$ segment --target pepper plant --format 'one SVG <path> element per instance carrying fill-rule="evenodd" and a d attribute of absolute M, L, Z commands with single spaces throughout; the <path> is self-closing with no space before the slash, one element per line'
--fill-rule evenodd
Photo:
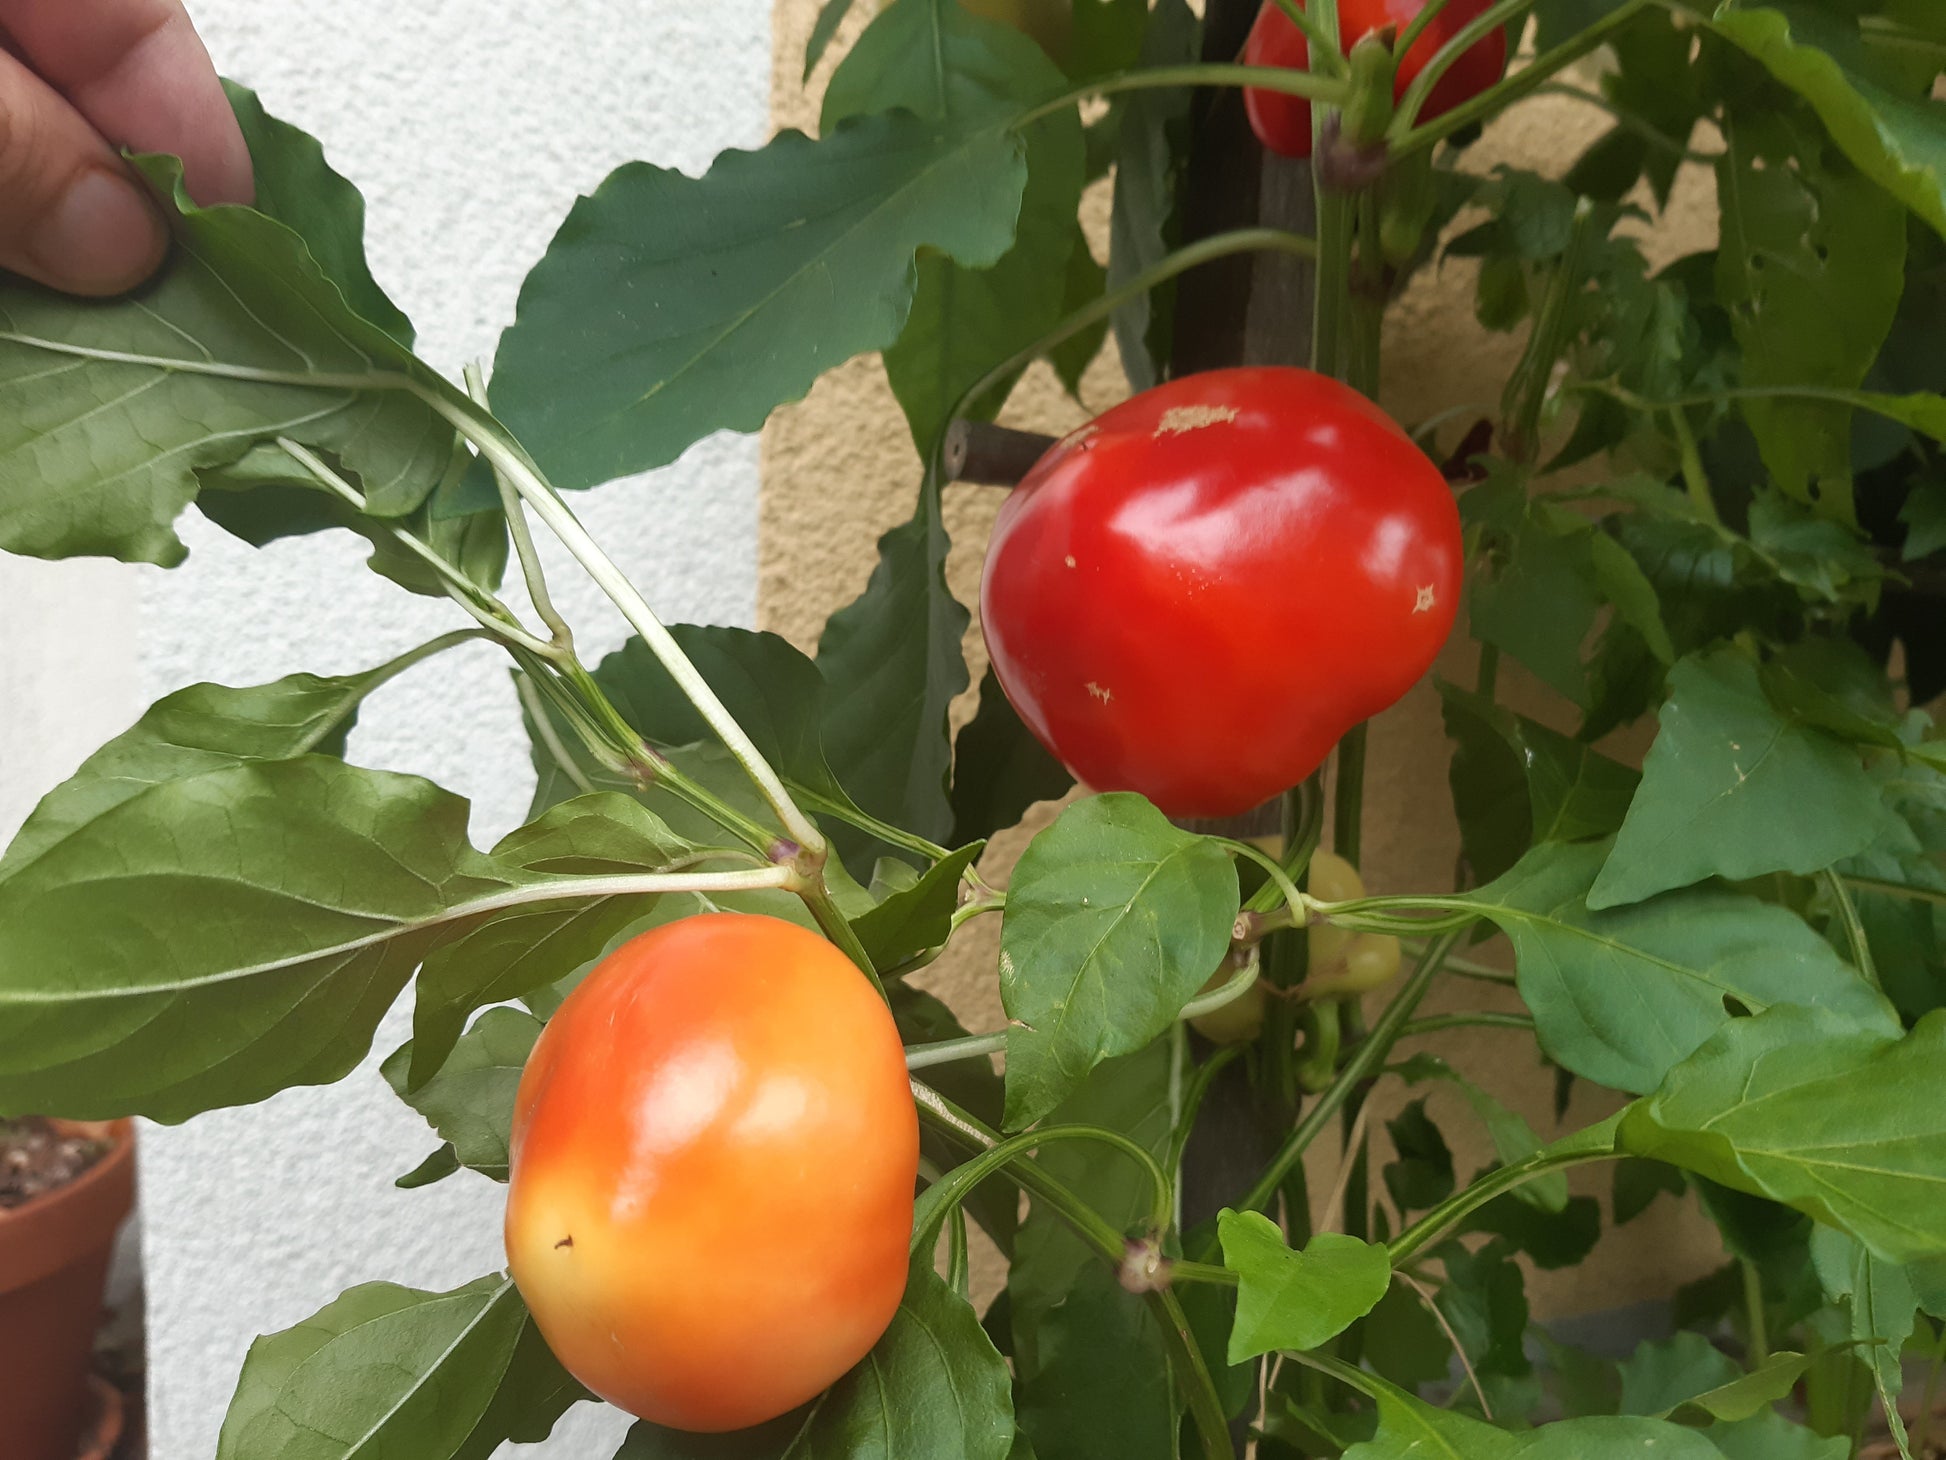
<path fill-rule="evenodd" d="M 348 528 L 401 590 L 451 600 L 455 632 L 363 673 L 172 693 L 46 797 L 0 861 L 0 1112 L 176 1120 L 348 1075 L 410 984 L 415 1036 L 383 1069 L 442 1142 L 401 1184 L 507 1176 L 515 1078 L 548 1019 L 606 948 L 698 912 L 791 919 L 837 945 L 898 1019 L 923 1138 L 910 1282 L 869 1357 L 799 1411 L 724 1436 L 637 1425 L 624 1457 L 1234 1457 L 1835 1457 L 1855 1453 L 1877 1408 L 1904 1455 L 1926 1448 L 1896 1411 L 1908 1358 L 1938 1370 L 1946 1332 L 1946 744 L 1923 707 L 1946 687 L 1940 599 L 1946 491 L 1946 8 L 1912 0 L 1497 0 L 1393 82 L 1443 0 L 1342 50 L 1337 0 L 1275 1 L 1308 38 L 1309 70 L 1236 66 L 1235 5 L 1078 0 L 1053 49 L 950 0 L 890 0 L 835 67 L 818 131 L 722 154 L 702 178 L 631 163 L 578 203 L 528 280 L 490 370 L 442 378 L 364 263 L 361 199 L 308 138 L 232 89 L 259 175 L 257 207 L 195 207 L 169 157 L 132 158 L 171 215 L 176 245 L 160 277 L 125 299 L 75 301 L 0 277 L 0 547 L 172 565 L 190 506 L 247 541 Z M 1038 834 L 1003 890 L 980 873 L 985 840 L 1072 785 L 990 677 L 955 740 L 967 609 L 947 593 L 942 493 L 1029 363 L 1047 358 L 1071 388 L 1110 330 L 1134 387 L 1177 376 L 1197 271 L 1267 254 L 1315 260 L 1309 365 L 1381 401 L 1384 312 L 1413 272 L 1475 258 L 1479 319 L 1525 343 L 1488 409 L 1407 427 L 1448 480 L 1466 529 L 1468 674 L 1440 682 L 1464 855 L 1457 886 L 1326 897 L 1318 845 L 1358 861 L 1364 731 L 1337 746 L 1329 833 L 1320 775 L 1282 796 L 1279 850 L 1167 818 L 1134 789 L 1089 788 Z M 911 520 L 884 535 L 867 589 L 827 624 L 814 659 L 763 632 L 663 623 L 576 519 L 574 494 L 670 461 L 714 430 L 753 430 L 839 361 L 879 351 L 925 466 Z M 222 1457 L 485 1456 L 590 1397 L 544 1342 L 511 1279 L 496 1273 L 449 1294 L 368 1284 L 252 1349 L 222 1436 Z M 432 783 L 343 758 L 363 697 L 476 638 L 504 647 L 534 748 L 532 819 L 490 850 L 468 844 L 464 803 Z M 1679 1302 L 1682 1330 L 1618 1365 L 1530 1333 L 1522 1267 L 1580 1262 L 1605 1216 L 1562 1173 L 1608 1162 L 1614 1223 L 1688 1188 L 1723 1231 L 1725 1269 Z M 1545 1137 L 1439 1058 L 1394 1052 L 1431 987 L 1449 979 L 1512 983 L 1526 1013 L 1479 1014 L 1560 1072 L 1626 1098 L 1612 1119 Z M 1209 127 L 1244 87 L 1313 107 L 1315 230 L 1209 227 L 1186 183 Z M 1614 123 L 1562 176 L 1468 165 L 1480 125 L 1530 98 L 1568 92 Z M 1378 1083 L 1438 1081 L 1463 1090 L 1499 1157 L 1463 1183 L 1422 1104 L 1394 1126 L 1399 1159 L 1368 1179 L 1366 1096 Z M 999 918 L 1005 1031 L 970 1032 L 910 980 L 974 918 Z M 555 536 L 636 631 L 620 652 L 588 664 L 541 577 L 535 530 Z M 1717 246 L 1656 266 L 1643 246 L 1684 167 L 1715 173 Z M 1498 28 L 1519 54 L 1504 78 L 1430 116 L 1439 78 Z M 1269 1156 L 1233 1187 L 1184 1183 L 1184 1152 L 1247 1129 Z M 976 1314 L 965 1275 L 969 1219 L 1010 1262 L 1005 1292 Z M 1083 186 L 1113 172 L 1112 248 L 1100 266 L 1077 220 Z M 1495 698 L 1505 658 L 1559 697 L 1551 729 Z M 1306 955 L 1357 936 L 1405 940 L 1405 972 Z M 1339 1146 L 1340 1192 L 1307 1192 L 1302 1158 L 1319 1141 Z M 1652 716 L 1655 736 L 1638 770 L 1596 743 Z M 1186 1025 L 1254 996 L 1264 1009 L 1211 1041 Z M 849 0 L 830 0 L 806 69 L 839 31 Z M 1301 643 L 1257 672 L 1304 674 Z"/>

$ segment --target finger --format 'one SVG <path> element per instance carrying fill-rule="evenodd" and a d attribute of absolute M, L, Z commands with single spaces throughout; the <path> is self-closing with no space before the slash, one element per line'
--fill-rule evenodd
<path fill-rule="evenodd" d="M 23 57 L 115 146 L 181 156 L 189 194 L 205 207 L 223 202 L 249 203 L 254 197 L 250 156 L 213 65 L 179 0 L 0 0 L 0 29 L 9 33 Z"/>
<path fill-rule="evenodd" d="M 0 52 L 0 266 L 70 293 L 105 296 L 131 288 L 155 269 L 168 240 L 156 210 L 100 136 L 46 84 L 13 57 Z"/>

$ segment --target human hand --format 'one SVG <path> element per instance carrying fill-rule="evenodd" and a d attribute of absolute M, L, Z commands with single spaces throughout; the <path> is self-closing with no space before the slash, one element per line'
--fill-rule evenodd
<path fill-rule="evenodd" d="M 207 53 L 179 0 L 0 0 L 0 266 L 70 293 L 105 296 L 131 288 L 151 273 L 166 252 L 167 235 L 159 214 L 116 152 L 120 147 L 181 155 L 189 193 L 202 205 L 253 200 L 250 156 Z"/>

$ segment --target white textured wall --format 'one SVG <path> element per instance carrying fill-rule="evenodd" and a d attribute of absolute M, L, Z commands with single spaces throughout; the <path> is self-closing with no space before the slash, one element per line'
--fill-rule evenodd
<path fill-rule="evenodd" d="M 421 353 L 445 371 L 490 353 L 524 276 L 574 199 L 618 163 L 638 156 L 697 172 L 720 147 L 756 145 L 767 130 L 769 0 L 332 0 L 190 0 L 219 68 L 257 89 L 270 109 L 321 137 L 334 164 L 365 191 L 373 270 L 418 326 Z M 342 1084 L 143 1133 L 143 1192 L 155 1460 L 206 1460 L 250 1338 L 301 1320 L 352 1282 L 381 1278 L 429 1288 L 455 1285 L 499 1266 L 500 1188 L 465 1173 L 417 1194 L 390 1185 L 431 1148 L 430 1132 L 383 1087 L 373 1060 Z M 69 624 L 55 640 L 0 656 L 0 832 L 9 832 L 37 795 L 150 699 L 198 679 L 247 684 L 299 670 L 327 673 L 365 667 L 461 621 L 456 609 L 407 595 L 366 571 L 348 534 L 251 551 L 197 520 L 186 521 L 191 560 L 175 572 L 0 561 L 0 594 L 15 625 Z M 717 438 L 668 470 L 576 500 L 586 520 L 666 619 L 750 623 L 755 611 L 756 442 Z M 532 782 L 501 660 L 472 645 L 390 685 L 370 702 L 350 749 L 358 762 L 423 773 L 473 800 L 475 840 L 484 845 L 520 821 Z M 552 581 L 591 654 L 619 643 L 623 628 L 557 555 Z M 535 1455 L 602 1460 L 621 1431 L 620 1416 L 584 1409 Z M 403 1005 L 380 1035 L 378 1056 L 406 1037 Z M 69 682 L 62 656 L 79 653 L 89 668 Z M 117 640 L 135 624 L 134 654 Z"/>

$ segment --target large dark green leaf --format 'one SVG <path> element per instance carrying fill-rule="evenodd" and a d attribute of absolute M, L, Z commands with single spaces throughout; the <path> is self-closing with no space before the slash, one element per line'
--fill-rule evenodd
<path fill-rule="evenodd" d="M 1535 1154 L 1544 1146 L 1527 1120 L 1435 1055 L 1421 1051 L 1394 1066 L 1394 1071 L 1411 1084 L 1434 1079 L 1451 1084 L 1465 1099 L 1485 1128 L 1500 1164 L 1510 1166 Z M 1566 1209 L 1570 1197 L 1564 1173 L 1552 1172 L 1517 1186 L 1512 1197 L 1547 1212 L 1558 1214 Z"/>
<path fill-rule="evenodd" d="M 1083 152 L 1079 118 L 1065 108 L 1024 133 L 1029 178 L 1019 204 L 1014 245 L 999 262 L 986 267 L 966 267 L 937 252 L 921 255 L 911 312 L 899 337 L 885 352 L 886 371 L 922 455 L 930 453 L 960 396 L 991 369 L 1040 338 L 1062 318 L 1082 180 Z M 975 15 L 954 0 L 898 0 L 880 13 L 832 77 L 823 105 L 821 129 L 828 134 L 850 117 L 902 108 L 961 133 L 1016 116 L 1065 87 L 1064 77 L 1038 45 L 1016 29 Z M 972 415 L 991 418 L 1013 382 L 1008 380 L 973 406 Z"/>
<path fill-rule="evenodd" d="M 1617 1089 L 1644 1093 L 1729 1019 L 1726 998 L 1755 1013 L 1778 1003 L 1821 1006 L 1862 1028 L 1894 1032 L 1898 1023 L 1890 1006 L 1803 921 L 1784 909 L 1741 894 L 1713 889 L 1689 889 L 1618 909 L 1589 910 L 1586 895 L 1609 850 L 1605 843 L 1542 844 L 1499 880 L 1464 898 L 1507 933 L 1514 945 L 1521 995 L 1535 1016 L 1541 1045 L 1552 1058 L 1575 1073 Z"/>
<path fill-rule="evenodd" d="M 1313 1350 L 1371 1311 L 1391 1284 L 1391 1266 L 1385 1249 L 1338 1233 L 1318 1233 L 1299 1252 L 1290 1249 L 1276 1225 L 1259 1213 L 1224 1210 L 1218 1220 L 1225 1266 L 1238 1275 L 1238 1308 L 1227 1351 L 1232 1363 L 1277 1350 Z"/>
<path fill-rule="evenodd" d="M 1020 1424 L 1041 1454 L 1066 1460 L 1175 1460 L 1174 1432 L 1179 1405 L 1172 1388 L 1167 1338 L 1142 1298 L 1122 1290 L 1113 1272 L 1043 1203 L 1034 1203 L 1017 1237 L 1007 1290 Z M 1169 1139 L 1168 1048 L 1159 1041 L 1137 1054 L 1100 1065 L 1050 1117 L 1051 1123 L 1103 1125 L 1127 1135 L 1161 1160 Z M 1094 1142 L 1068 1141 L 1050 1145 L 1035 1159 L 1117 1228 L 1130 1231 L 1150 1219 L 1155 1198 L 1147 1175 L 1124 1154 Z"/>
<path fill-rule="evenodd" d="M 409 1083 L 418 1087 L 440 1068 L 474 1009 L 523 996 L 566 975 L 601 952 L 615 935 L 649 911 L 655 895 L 634 892 L 512 909 L 484 923 L 428 957 L 418 979 Z M 698 850 L 633 800 L 613 792 L 598 792 L 562 803 L 502 840 L 491 855 L 508 878 L 559 876 L 588 877 L 662 870 L 694 860 Z"/>
<path fill-rule="evenodd" d="M 1034 802 L 1060 798 L 1074 785 L 1073 777 L 1024 726 L 990 668 L 980 681 L 979 706 L 974 718 L 960 731 L 954 746 L 951 803 L 953 815 L 952 842 L 958 844 L 989 837 L 995 832 L 1016 825 Z"/>
<path fill-rule="evenodd" d="M 1716 298 L 1728 308 L 1743 355 L 1743 381 L 1750 386 L 1854 388 L 1862 384 L 1890 330 L 1901 297 L 1906 240 L 1904 212 L 1894 198 L 1844 164 L 1822 166 L 1822 137 L 1793 135 L 1792 120 L 1767 93 L 1745 110 L 1732 111 L 1725 123 L 1726 150 L 1717 166 L 1723 229 L 1716 270 Z M 1849 405 L 1824 401 L 1752 397 L 1742 407 L 1773 478 L 1784 491 L 1842 521 L 1851 520 Z M 1763 11 L 1744 11 L 1735 25 L 1764 27 Z"/>
<path fill-rule="evenodd" d="M 578 203 L 523 287 L 516 322 L 501 339 L 491 386 L 494 408 L 562 487 L 585 487 L 672 461 L 694 442 L 719 429 L 754 430 L 781 403 L 800 398 L 824 369 L 896 340 L 912 302 L 917 250 L 930 246 L 972 267 L 996 263 L 1009 249 L 1027 173 L 1022 140 L 997 123 L 964 132 L 906 113 L 858 117 L 819 141 L 786 131 L 755 152 L 725 151 L 700 180 L 642 163 L 626 164 Z"/>
<path fill-rule="evenodd" d="M 915 1259 L 906 1292 L 891 1325 L 864 1360 L 810 1405 L 756 1429 L 722 1435 L 700 1435 L 638 1423 L 614 1460 L 1008 1460 L 1015 1436 L 1007 1370 L 969 1305 L 932 1272 L 929 1252 Z"/>
<path fill-rule="evenodd" d="M 1608 908 L 1718 876 L 1739 881 L 1778 871 L 1812 874 L 1882 842 L 1910 847 L 1910 831 L 1889 807 L 1852 747 L 1776 708 L 1763 692 L 1755 663 L 1736 650 L 1723 650 L 1679 661 L 1669 674 L 1670 695 L 1660 713 L 1660 731 L 1644 763 L 1643 778 L 1608 859 L 1587 898 L 1591 908 Z"/>
<path fill-rule="evenodd" d="M 1785 1007 L 1729 1023 L 1672 1072 L 1653 1096 L 1632 1106 L 1620 1128 L 1620 1146 L 1637 1154 L 1656 1157 L 1736 1189 L 1785 1203 L 1851 1235 L 1882 1259 L 1898 1264 L 1946 1253 L 1946 1104 L 1937 1099 L 1938 1073 L 1946 1059 L 1946 1014 L 1931 1014 L 1903 1039 L 1856 1026 L 1822 1010 Z"/>
<path fill-rule="evenodd" d="M 449 1146 L 457 1163 L 500 1182 L 508 1179 L 510 1134 L 516 1091 L 523 1068 L 543 1027 L 541 1021 L 516 1008 L 493 1008 L 486 1012 L 462 1035 L 437 1073 L 415 1090 L 407 1082 L 414 1052 L 410 1040 L 383 1063 L 382 1074 L 398 1096 L 420 1113 Z"/>
<path fill-rule="evenodd" d="M 1746 1420 L 1712 1425 L 1704 1433 L 1726 1460 L 1847 1460 L 1851 1447 L 1847 1436 L 1827 1437 L 1785 1419 L 1773 1410 L 1764 1410 Z"/>
<path fill-rule="evenodd" d="M 298 128 L 267 114 L 255 92 L 227 78 L 223 84 L 252 157 L 255 191 L 253 207 L 296 232 L 352 310 L 409 349 L 413 341 L 413 326 L 371 275 L 364 248 L 365 203 L 355 186 L 329 166 L 318 141 Z"/>
<path fill-rule="evenodd" d="M 395 517 L 416 507 L 439 482 L 450 460 L 454 430 L 428 401 L 459 399 L 451 387 L 377 326 L 354 314 L 296 232 L 271 218 L 240 206 L 198 209 L 181 190 L 174 159 L 147 158 L 140 165 L 168 203 L 176 243 L 166 266 L 149 285 L 113 300 L 68 298 L 11 275 L 0 278 L 0 548 L 49 558 L 92 553 L 172 565 L 185 551 L 170 525 L 197 493 L 196 470 L 237 460 L 255 443 L 285 436 L 336 457 L 359 482 L 373 512 Z"/>
<path fill-rule="evenodd" d="M 947 589 L 944 570 L 949 543 L 936 484 L 922 483 L 915 517 L 880 537 L 878 562 L 861 596 L 831 616 L 820 639 L 817 665 L 828 687 L 822 729 L 826 755 L 858 805 L 879 818 L 937 842 L 948 838 L 953 822 L 945 784 L 952 757 L 947 716 L 952 699 L 969 683 L 961 642 L 970 615 Z M 837 844 L 848 860 L 868 859 L 880 850 L 869 839 L 839 833 Z"/>
<path fill-rule="evenodd" d="M 1011 1023 L 1007 1033 L 1007 1126 L 1018 1129 L 1046 1115 L 1102 1060 L 1139 1050 L 1165 1029 L 1215 970 L 1227 951 L 1240 900 L 1234 866 L 1215 842 L 1176 829 L 1140 795 L 1113 793 L 1078 802 L 1031 842 L 1012 877 L 1001 935 L 1001 995 Z"/>
<path fill-rule="evenodd" d="M 494 1274 L 449 1293 L 430 1293 L 377 1282 L 350 1289 L 309 1320 L 253 1344 L 221 1432 L 217 1460 L 486 1460 L 506 1441 L 537 1443 L 571 1404 L 589 1397 L 549 1354 L 509 1278 Z"/>
<path fill-rule="evenodd" d="M 1777 79 L 1798 92 L 1816 110 L 1834 140 L 1858 169 L 1941 232 L 1946 234 L 1946 106 L 1924 99 L 1917 89 L 1888 74 L 1882 58 L 1875 63 L 1842 6 L 1816 6 L 1795 1 L 1719 8 L 1703 17 L 1707 25 L 1758 59 Z"/>

